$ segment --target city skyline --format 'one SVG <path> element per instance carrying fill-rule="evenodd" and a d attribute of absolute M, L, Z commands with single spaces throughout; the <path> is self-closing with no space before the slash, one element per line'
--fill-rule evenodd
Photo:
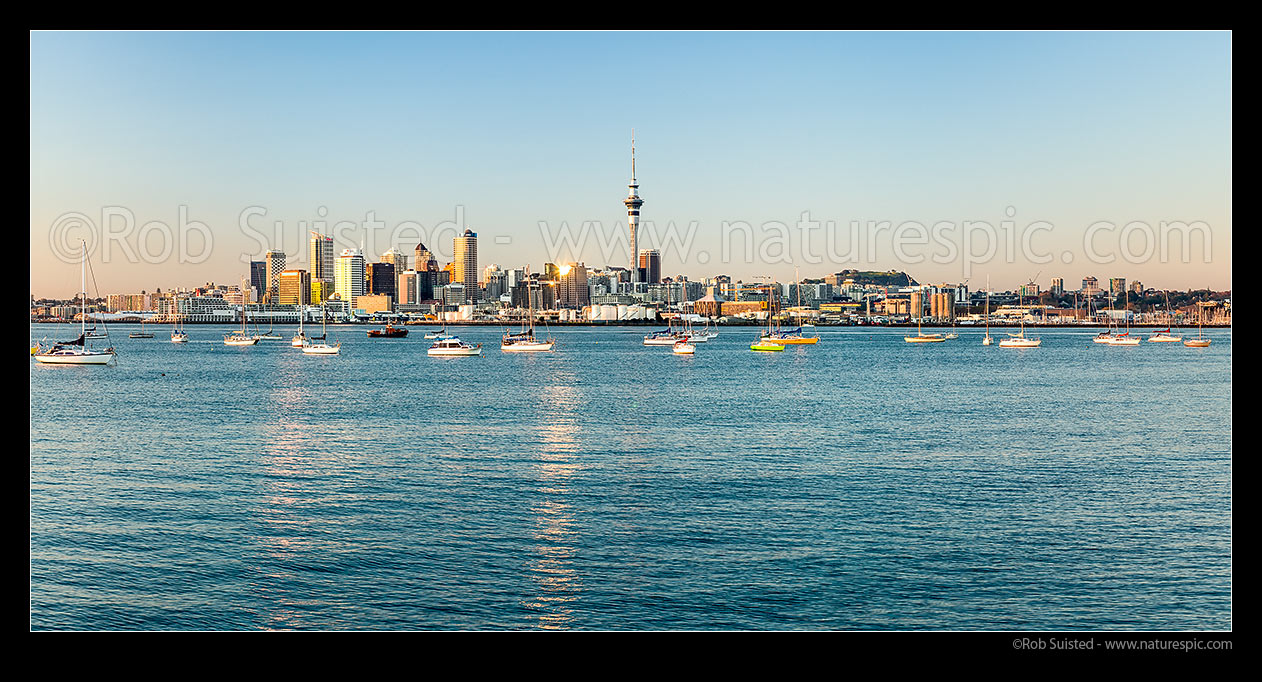
<path fill-rule="evenodd" d="M 976 290 L 988 275 L 995 289 L 1011 289 L 1028 280 L 1125 277 L 1165 288 L 1231 289 L 1230 35 L 1225 33 L 819 33 L 229 34 L 33 33 L 31 39 L 31 293 L 66 298 L 77 288 L 75 260 L 57 252 L 53 237 L 74 237 L 59 220 L 68 213 L 82 213 L 100 233 L 107 212 L 134 222 L 106 260 L 94 252 L 94 273 L 103 293 L 234 281 L 269 249 L 289 255 L 288 266 L 313 271 L 305 252 L 313 223 L 347 221 L 359 227 L 332 231 L 334 253 L 366 243 L 365 260 L 424 241 L 444 263 L 453 260 L 452 239 L 467 228 L 481 235 L 478 260 L 511 266 L 578 261 L 597 268 L 632 262 L 625 201 L 631 128 L 636 128 L 636 179 L 646 196 L 637 248 L 660 250 L 662 276 L 790 279 L 796 266 L 804 278 L 847 269 L 909 271 L 921 281 L 969 281 Z M 826 228 L 798 229 L 805 213 L 808 222 L 922 222 L 1051 223 L 1031 241 L 1052 263 L 999 255 L 964 272 L 957 262 L 901 259 L 884 241 L 855 261 L 808 262 L 806 252 L 827 253 Z M 1211 250 L 1180 260 L 1092 263 L 1081 254 L 1086 231 L 1097 221 L 1206 223 Z M 181 214 L 206 226 L 214 245 L 202 262 L 129 260 L 126 250 L 161 253 L 164 233 L 150 221 L 176 226 Z M 780 238 L 790 249 L 723 258 L 724 223 L 748 223 L 755 250 Z M 637 106 L 624 107 L 621 47 L 634 39 L 661 48 L 636 58 Z M 1097 232 L 1094 242 L 1103 252 L 1120 230 Z M 423 226 L 415 235 L 391 232 L 408 220 Z M 251 207 L 261 208 L 247 230 L 238 224 Z M 591 55 L 590 64 L 565 59 L 572 54 Z M 370 215 L 385 228 L 365 229 Z"/>

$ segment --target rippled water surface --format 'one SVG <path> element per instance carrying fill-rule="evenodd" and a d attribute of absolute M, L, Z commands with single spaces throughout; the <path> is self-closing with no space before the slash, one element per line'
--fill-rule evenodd
<path fill-rule="evenodd" d="M 1089 331 L 1042 331 L 1042 349 L 1013 350 L 979 346 L 979 331 L 943 344 L 905 344 L 902 330 L 820 328 L 821 343 L 777 353 L 750 352 L 751 330 L 727 329 L 690 358 L 639 344 L 640 328 L 556 330 L 558 353 L 512 355 L 498 351 L 498 328 L 458 329 L 463 339 L 484 343 L 484 358 L 429 358 L 420 326 L 405 339 L 368 339 L 364 327 L 329 328 L 343 355 L 306 357 L 280 340 L 237 349 L 222 345 L 223 327 L 191 326 L 191 344 L 125 338 L 130 328 L 116 325 L 117 367 L 30 367 L 31 623 L 34 629 L 1208 629 L 1231 627 L 1231 334 L 1217 329 L 1207 350 L 1160 343 L 1120 349 L 1091 344 Z M 35 325 L 32 338 L 73 338 L 70 326 Z"/>

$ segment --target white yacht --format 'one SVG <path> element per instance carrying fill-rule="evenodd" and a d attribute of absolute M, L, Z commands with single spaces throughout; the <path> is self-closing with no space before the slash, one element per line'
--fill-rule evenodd
<path fill-rule="evenodd" d="M 91 338 L 107 338 L 103 335 L 99 337 L 90 336 L 86 327 L 86 266 L 87 254 L 86 243 L 81 241 L 83 252 L 81 264 L 81 333 L 75 341 L 55 343 L 48 347 L 37 345 L 32 352 L 32 356 L 41 364 L 106 365 L 116 357 L 113 349 L 97 350 L 90 349 L 87 340 Z"/>
<path fill-rule="evenodd" d="M 444 339 L 439 339 L 427 350 L 427 354 L 431 356 L 477 356 L 482 354 L 481 344 L 474 345 L 463 342 L 457 336 Z"/>

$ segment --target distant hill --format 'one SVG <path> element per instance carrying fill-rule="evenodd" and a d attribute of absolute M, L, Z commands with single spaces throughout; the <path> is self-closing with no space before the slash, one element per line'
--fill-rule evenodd
<path fill-rule="evenodd" d="M 839 272 L 843 279 L 852 279 L 858 284 L 867 284 L 879 286 L 905 286 L 914 285 L 918 283 L 906 273 L 899 271 L 861 271 L 850 269 Z"/>

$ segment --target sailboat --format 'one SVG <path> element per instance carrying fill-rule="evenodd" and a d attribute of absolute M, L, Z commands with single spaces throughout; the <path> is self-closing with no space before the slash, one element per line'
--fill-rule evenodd
<path fill-rule="evenodd" d="M 677 342 L 683 340 L 688 340 L 688 334 L 682 331 L 676 331 L 674 327 L 674 317 L 668 318 L 668 328 L 665 330 L 651 332 L 643 337 L 643 345 L 648 346 L 672 346 Z M 669 287 L 667 290 L 667 307 L 669 310 L 670 300 Z"/>
<path fill-rule="evenodd" d="M 242 299 L 241 330 L 224 336 L 224 344 L 231 346 L 249 346 L 256 345 L 259 339 L 257 336 L 251 336 L 247 334 L 246 325 L 248 302 L 245 284 L 245 280 L 242 278 L 241 289 Z"/>
<path fill-rule="evenodd" d="M 146 320 L 142 319 L 141 322 L 141 328 L 139 332 L 134 332 L 129 334 L 129 338 L 153 338 L 154 336 L 152 332 L 147 332 L 145 329 L 145 324 Z"/>
<path fill-rule="evenodd" d="M 1021 325 L 1019 334 L 1008 334 L 1008 338 L 1000 340 L 998 345 L 1002 348 L 1028 348 L 1039 347 L 1041 344 L 1041 339 L 1037 338 L 1027 338 L 1024 334 L 1024 326 L 1025 314 L 1023 309 L 1020 320 Z M 1018 308 L 1021 308 L 1021 295 L 1019 292 L 1019 297 Z"/>
<path fill-rule="evenodd" d="M 768 332 L 761 337 L 761 341 L 769 341 L 783 345 L 789 344 L 794 345 L 815 344 L 819 341 L 818 336 L 805 336 L 803 326 L 799 326 L 792 329 L 781 329 L 777 320 L 774 327 L 769 325 Z M 798 309 L 801 309 L 800 294 L 800 280 L 796 284 L 798 300 Z M 795 268 L 795 280 L 797 271 Z"/>
<path fill-rule="evenodd" d="M 324 342 L 316 344 L 308 343 L 302 344 L 302 353 L 309 355 L 329 355 L 340 354 L 340 342 L 332 346 Z M 324 305 L 322 302 L 322 333 L 320 337 L 321 341 L 327 337 L 326 328 L 326 315 L 324 315 Z"/>
<path fill-rule="evenodd" d="M 819 341 L 819 336 L 806 336 L 804 328 L 800 326 L 790 329 L 781 329 L 777 326 L 774 330 L 769 329 L 768 333 L 763 335 L 762 340 L 783 344 L 801 345 L 806 344 L 815 344 Z"/>
<path fill-rule="evenodd" d="M 676 354 L 687 355 L 691 355 L 695 353 L 696 347 L 695 343 L 691 338 L 693 334 L 690 320 L 686 317 L 683 322 L 684 328 L 684 337 L 672 345 L 672 352 Z"/>
<path fill-rule="evenodd" d="M 1211 344 L 1211 339 L 1203 337 L 1203 312 L 1204 308 L 1198 301 L 1198 334 L 1196 339 L 1188 339 L 1183 341 L 1183 345 L 1187 347 L 1191 347 L 1200 348 L 1207 347 Z"/>
<path fill-rule="evenodd" d="M 502 337 L 501 350 L 507 352 L 526 352 L 553 351 L 555 341 L 550 337 L 546 341 L 537 339 L 534 332 L 535 322 L 533 311 L 533 299 L 529 277 L 529 272 L 527 267 L 526 274 L 528 309 L 527 320 L 523 321 L 521 332 L 514 334 L 507 333 Z"/>
<path fill-rule="evenodd" d="M 716 331 L 711 331 L 710 326 L 710 320 L 707 316 L 705 323 L 705 327 L 701 330 L 696 330 L 689 327 L 687 341 L 691 343 L 703 343 L 715 339 L 718 335 Z"/>
<path fill-rule="evenodd" d="M 291 338 L 291 347 L 300 348 L 306 346 L 309 340 L 305 333 L 304 323 L 306 314 L 304 307 L 299 303 L 299 328 L 297 333 Z"/>
<path fill-rule="evenodd" d="M 1113 328 L 1114 319 L 1110 319 L 1109 324 L 1109 329 L 1098 333 L 1093 339 L 1093 343 L 1103 344 L 1107 344 L 1115 335 Z M 1088 319 L 1094 323 L 1094 318 L 1091 306 L 1093 300 L 1089 295 L 1087 299 L 1088 315 Z"/>
<path fill-rule="evenodd" d="M 83 252 L 81 264 L 81 335 L 74 341 L 56 343 L 47 349 L 40 345 L 33 349 L 32 355 L 39 363 L 48 364 L 105 365 L 115 358 L 114 349 L 93 350 L 88 347 L 87 340 L 89 336 L 86 327 L 86 267 L 87 255 L 86 242 L 81 241 Z"/>
<path fill-rule="evenodd" d="M 183 331 L 182 322 L 182 318 L 179 313 L 178 302 L 178 297 L 172 296 L 172 306 L 174 310 L 175 320 L 170 337 L 171 343 L 187 343 L 189 339 L 188 335 Z"/>
<path fill-rule="evenodd" d="M 1171 334 L 1171 328 L 1169 324 L 1170 309 L 1168 292 L 1164 292 L 1166 300 L 1167 322 L 1167 328 L 1163 330 L 1156 330 L 1146 339 L 1150 342 L 1178 342 L 1182 340 L 1182 336 L 1176 336 Z"/>
<path fill-rule="evenodd" d="M 260 340 L 280 340 L 284 337 L 274 331 L 274 321 L 269 322 L 269 330 L 265 333 L 258 333 L 257 324 L 256 325 L 256 333 L 253 337 Z"/>
<path fill-rule="evenodd" d="M 775 298 L 774 290 L 768 286 L 768 307 L 767 316 L 768 326 L 766 331 L 760 335 L 759 339 L 750 345 L 751 351 L 768 352 L 779 352 L 785 350 L 785 344 L 779 340 L 770 338 L 774 331 L 774 318 L 776 313 Z"/>
<path fill-rule="evenodd" d="M 1104 344 L 1114 346 L 1138 346 L 1140 342 L 1140 338 L 1130 336 L 1129 296 L 1129 291 L 1125 291 L 1124 316 L 1126 318 L 1127 330 L 1125 333 L 1114 333 Z"/>
<path fill-rule="evenodd" d="M 446 332 L 446 320 L 444 315 L 443 324 L 441 330 L 433 331 L 425 334 L 424 338 L 428 340 L 440 340 L 452 338 L 454 337 Z"/>
<path fill-rule="evenodd" d="M 986 295 L 985 318 L 986 330 L 985 335 L 982 340 L 982 345 L 987 346 L 992 345 L 993 340 L 989 333 L 989 311 L 990 291 L 989 278 L 987 278 L 987 290 Z"/>
<path fill-rule="evenodd" d="M 932 343 L 943 342 L 948 339 L 940 333 L 924 334 L 922 330 L 923 308 L 923 300 L 922 302 L 922 309 L 917 311 L 918 332 L 917 336 L 905 336 L 904 341 L 910 343 Z"/>

